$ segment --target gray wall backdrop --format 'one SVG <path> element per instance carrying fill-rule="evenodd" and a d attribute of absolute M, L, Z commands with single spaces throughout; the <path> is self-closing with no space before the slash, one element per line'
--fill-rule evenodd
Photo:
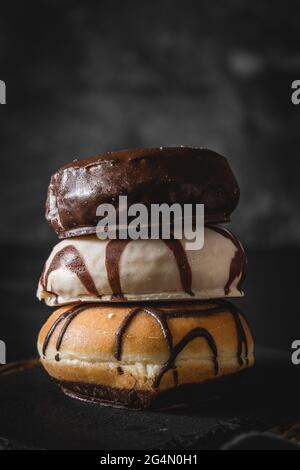
<path fill-rule="evenodd" d="M 49 177 L 57 168 L 70 160 L 109 150 L 139 146 L 184 145 L 207 146 L 227 156 L 239 180 L 242 194 L 240 205 L 234 214 L 232 226 L 248 247 L 261 248 L 300 245 L 300 189 L 299 184 L 300 108 L 291 103 L 291 81 L 300 77 L 299 20 L 300 2 L 292 0 L 287 3 L 272 1 L 254 2 L 242 0 L 213 1 L 177 0 L 143 1 L 139 0 L 86 2 L 45 0 L 47 1 L 8 2 L 1 4 L 0 27 L 0 78 L 7 83 L 7 105 L 0 107 L 1 219 L 0 242 L 53 244 L 56 240 L 43 217 L 44 203 Z"/>

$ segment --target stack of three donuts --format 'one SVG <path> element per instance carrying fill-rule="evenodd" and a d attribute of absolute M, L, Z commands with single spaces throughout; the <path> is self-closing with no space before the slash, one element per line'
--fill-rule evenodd
<path fill-rule="evenodd" d="M 115 152 L 71 163 L 60 169 L 51 179 L 46 207 L 46 217 L 62 241 L 55 246 L 46 263 L 38 286 L 38 297 L 51 306 L 61 306 L 48 320 L 41 330 L 38 341 L 38 347 L 42 363 L 48 372 L 61 386 L 65 393 L 76 398 L 117 406 L 142 408 L 153 405 L 162 398 L 165 405 L 172 402 L 172 395 L 184 401 L 189 395 L 188 389 L 219 382 L 224 377 L 251 367 L 254 361 L 252 335 L 247 322 L 237 307 L 223 299 L 243 296 L 241 288 L 245 274 L 246 258 L 241 243 L 231 232 L 219 224 L 229 221 L 231 213 L 238 203 L 239 191 L 235 178 L 225 158 L 208 150 L 183 147 Z M 204 248 L 196 251 L 185 251 L 185 240 L 99 240 L 96 235 L 96 208 L 102 203 L 114 203 L 120 194 L 127 195 L 129 204 L 137 202 L 149 205 L 153 203 L 203 203 L 205 208 Z"/>

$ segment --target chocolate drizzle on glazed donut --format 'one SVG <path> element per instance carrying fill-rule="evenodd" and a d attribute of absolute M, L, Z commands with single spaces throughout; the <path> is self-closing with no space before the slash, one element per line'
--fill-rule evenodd
<path fill-rule="evenodd" d="M 205 338 L 213 354 L 213 359 L 216 376 L 219 370 L 218 361 L 218 355 L 217 346 L 213 337 L 208 330 L 201 328 L 196 328 L 190 331 L 177 345 L 173 346 L 173 341 L 167 321 L 166 319 L 184 317 L 195 317 L 201 315 L 215 314 L 227 311 L 231 314 L 235 322 L 237 334 L 237 358 L 240 366 L 244 365 L 242 355 L 244 350 L 247 364 L 248 347 L 246 335 L 239 316 L 242 315 L 234 305 L 222 300 L 214 301 L 215 306 L 202 309 L 197 312 L 190 310 L 174 311 L 162 311 L 157 308 L 147 306 L 137 307 L 129 312 L 121 324 L 116 334 L 116 340 L 115 355 L 116 359 L 120 361 L 122 357 L 123 337 L 136 315 L 142 312 L 148 313 L 157 321 L 165 338 L 169 352 L 169 358 L 159 373 L 155 381 L 155 387 L 158 387 L 163 376 L 168 370 L 173 370 L 174 385 L 178 385 L 178 375 L 176 369 L 175 362 L 178 355 L 190 341 L 198 337 Z"/>
<path fill-rule="evenodd" d="M 149 315 L 156 320 L 160 327 L 163 335 L 166 341 L 169 352 L 171 352 L 173 347 L 173 343 L 171 334 L 169 329 L 168 324 L 162 313 L 158 309 L 148 306 L 144 306 L 142 307 L 137 307 L 130 311 L 121 324 L 116 334 L 115 358 L 120 361 L 122 354 L 123 338 L 124 334 L 129 327 L 132 321 L 139 313 L 143 312 Z"/>
<path fill-rule="evenodd" d="M 241 312 L 236 305 L 230 303 L 224 300 L 217 300 L 212 301 L 217 305 L 215 312 L 211 311 L 211 313 L 217 313 L 217 309 L 220 312 L 226 310 L 231 314 L 235 322 L 237 335 L 237 358 L 240 366 L 242 366 L 244 362 L 243 361 L 243 352 L 244 350 L 245 361 L 248 366 L 248 344 L 246 335 L 241 321 L 241 316 L 246 323 L 245 318 Z"/>
<path fill-rule="evenodd" d="M 232 259 L 229 272 L 229 276 L 225 286 L 224 287 L 224 291 L 225 295 L 228 295 L 230 287 L 236 278 L 240 276 L 240 278 L 237 285 L 237 289 L 241 292 L 241 287 L 245 277 L 246 271 L 246 262 L 247 262 L 245 254 L 243 247 L 237 238 L 228 230 L 221 226 L 211 225 L 207 227 L 228 239 L 233 243 L 236 248 L 236 251 Z"/>
<path fill-rule="evenodd" d="M 55 356 L 55 360 L 57 361 L 61 360 L 58 353 L 61 347 L 62 342 L 67 330 L 71 323 L 77 316 L 88 308 L 94 307 L 100 305 L 95 303 L 83 303 L 85 304 L 74 305 L 71 309 L 66 311 L 57 318 L 52 325 L 49 330 L 45 338 L 42 349 L 42 353 L 45 358 L 46 351 L 52 336 L 60 323 L 66 320 L 58 336 L 56 343 L 56 349 L 57 353 Z"/>
<path fill-rule="evenodd" d="M 99 298 L 99 294 L 92 277 L 87 268 L 85 263 L 78 250 L 72 245 L 67 245 L 55 254 L 48 268 L 43 271 L 41 278 L 41 283 L 44 290 L 48 292 L 47 289 L 48 279 L 51 272 L 60 268 L 61 267 L 65 267 L 75 274 L 76 274 L 79 279 L 88 292 L 93 295 Z"/>
<path fill-rule="evenodd" d="M 169 354 L 168 359 L 159 372 L 155 380 L 154 386 L 158 388 L 164 375 L 171 369 L 173 373 L 174 384 L 178 386 L 178 373 L 176 367 L 176 359 L 179 353 L 192 341 L 197 338 L 204 338 L 212 352 L 215 375 L 218 375 L 219 370 L 217 345 L 212 335 L 207 329 L 200 327 L 194 328 L 190 331 L 174 346 L 173 339 L 168 323 L 168 319 L 184 317 L 193 317 L 217 314 L 223 312 L 227 312 L 231 314 L 236 325 L 237 339 L 237 359 L 240 366 L 244 365 L 243 354 L 248 365 L 248 347 L 247 338 L 241 320 L 242 314 L 236 306 L 224 300 L 215 300 L 211 306 L 196 311 L 187 309 L 186 310 L 172 311 L 162 310 L 152 306 L 139 306 L 132 309 L 122 321 L 116 333 L 114 357 L 121 362 L 124 343 L 124 336 L 136 316 L 141 313 L 145 313 L 152 317 L 158 324 L 165 339 Z M 55 360 L 60 361 L 59 353 L 64 337 L 71 323 L 77 316 L 88 308 L 99 307 L 99 303 L 86 303 L 77 305 L 64 312 L 56 319 L 50 328 L 43 343 L 42 352 L 44 358 L 51 338 L 59 324 L 65 320 L 57 338 Z M 118 365 L 118 373 L 123 375 L 124 371 L 122 367 Z"/>
<path fill-rule="evenodd" d="M 130 241 L 129 239 L 123 240 L 119 240 L 109 240 L 106 247 L 106 257 L 105 261 L 108 279 L 113 293 L 112 298 L 116 300 L 127 300 L 122 292 L 120 277 L 120 260 L 123 252 Z M 161 240 L 170 250 L 173 254 L 178 267 L 183 290 L 191 296 L 194 295 L 191 288 L 192 284 L 192 272 L 184 249 L 179 239 L 172 239 L 170 240 Z"/>
<path fill-rule="evenodd" d="M 174 377 L 175 362 L 178 355 L 187 345 L 190 342 L 196 338 L 199 337 L 205 338 L 213 354 L 213 359 L 215 375 L 218 375 L 219 368 L 218 361 L 218 352 L 216 343 L 213 337 L 207 329 L 198 327 L 193 329 L 184 336 L 172 349 L 168 360 L 162 368 L 156 378 L 154 385 L 156 389 L 159 385 L 164 374 L 173 368 L 173 373 L 174 381 L 175 385 L 178 385 L 178 372 Z"/>

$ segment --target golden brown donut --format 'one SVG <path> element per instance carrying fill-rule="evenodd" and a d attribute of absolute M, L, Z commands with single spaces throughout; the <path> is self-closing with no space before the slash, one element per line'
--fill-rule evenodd
<path fill-rule="evenodd" d="M 142 408 L 151 404 L 158 395 L 167 391 L 216 379 L 246 369 L 254 364 L 252 336 L 247 322 L 235 306 L 226 301 L 217 300 L 208 302 L 188 302 L 150 305 L 142 304 L 127 305 L 121 304 L 74 304 L 63 307 L 54 312 L 41 329 L 38 340 L 38 348 L 42 364 L 50 375 L 59 382 L 66 393 L 77 398 L 101 403 Z"/>

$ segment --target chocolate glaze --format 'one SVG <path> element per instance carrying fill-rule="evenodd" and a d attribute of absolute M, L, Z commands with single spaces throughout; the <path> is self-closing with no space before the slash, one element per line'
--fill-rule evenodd
<path fill-rule="evenodd" d="M 121 323 L 116 333 L 115 351 L 114 355 L 118 362 L 122 360 L 124 336 L 136 316 L 141 313 L 145 313 L 151 316 L 158 324 L 165 339 L 169 354 L 168 359 L 159 372 L 154 383 L 155 388 L 158 388 L 163 377 L 169 370 L 173 371 L 174 384 L 178 386 L 178 375 L 175 362 L 178 355 L 191 341 L 198 337 L 205 338 L 212 352 L 215 374 L 217 377 L 219 369 L 217 345 L 212 335 L 207 329 L 198 327 L 191 330 L 174 346 L 172 335 L 167 320 L 171 318 L 186 317 L 193 317 L 217 314 L 222 312 L 227 311 L 231 314 L 235 322 L 237 335 L 237 357 L 240 367 L 244 366 L 242 357 L 243 351 L 247 362 L 248 349 L 247 338 L 241 320 L 242 314 L 236 306 L 224 300 L 216 300 L 208 307 L 197 311 L 186 309 L 175 311 L 170 311 L 162 310 L 156 307 L 146 305 L 133 308 L 127 315 Z M 91 307 L 99 307 L 98 303 L 86 303 L 74 306 L 69 310 L 61 314 L 54 322 L 46 335 L 42 349 L 43 356 L 45 356 L 49 342 L 56 329 L 61 322 L 65 321 L 61 329 L 56 342 L 56 347 L 57 353 L 54 359 L 59 360 L 59 352 L 64 337 L 72 321 L 82 312 Z M 119 368 L 118 372 L 123 374 L 124 371 Z"/>
<path fill-rule="evenodd" d="M 162 240 L 172 252 L 175 258 L 178 268 L 180 275 L 183 290 L 191 296 L 195 296 L 191 289 L 192 283 L 192 273 L 190 265 L 185 251 L 179 239 L 171 239 L 169 240 Z"/>
<path fill-rule="evenodd" d="M 179 147 L 172 148 L 137 149 L 112 152 L 83 160 L 76 160 L 58 170 L 51 178 L 46 205 L 46 218 L 60 238 L 65 238 L 95 233 L 98 220 L 95 209 L 102 203 L 111 203 L 118 209 L 118 195 L 126 195 L 128 199 L 128 204 L 141 203 L 149 207 L 153 203 L 205 204 L 205 222 L 210 224 L 230 221 L 230 215 L 237 205 L 239 198 L 239 187 L 226 159 L 220 155 L 208 149 L 200 148 Z"/>
<path fill-rule="evenodd" d="M 228 280 L 224 287 L 224 291 L 225 295 L 228 295 L 231 285 L 237 277 L 241 276 L 239 280 L 237 285 L 237 289 L 242 293 L 241 287 L 245 277 L 246 271 L 246 267 L 247 259 L 243 247 L 237 238 L 233 234 L 232 232 L 221 226 L 209 225 L 209 228 L 220 234 L 231 241 L 234 245 L 236 247 L 236 251 L 232 259 L 230 267 Z"/>
<path fill-rule="evenodd" d="M 125 408 L 141 409 L 149 407 L 157 396 L 158 393 L 144 390 L 124 389 L 102 385 L 98 385 L 66 381 L 57 381 L 62 390 L 66 395 L 84 402 L 90 402 L 105 405 L 109 405 L 118 408 Z"/>
<path fill-rule="evenodd" d="M 105 257 L 105 262 L 107 273 L 108 278 L 112 292 L 113 293 L 112 298 L 116 300 L 126 300 L 122 292 L 119 269 L 120 261 L 121 256 L 127 245 L 130 241 L 130 239 L 125 240 L 111 240 L 107 243 Z"/>
<path fill-rule="evenodd" d="M 79 252 L 73 245 L 68 245 L 63 248 L 58 252 L 54 256 L 48 268 L 43 271 L 41 278 L 41 284 L 43 288 L 46 292 L 51 292 L 47 290 L 48 279 L 51 272 L 64 266 L 77 275 L 81 282 L 90 294 L 100 297 L 92 277 L 89 272 L 84 261 Z"/>

